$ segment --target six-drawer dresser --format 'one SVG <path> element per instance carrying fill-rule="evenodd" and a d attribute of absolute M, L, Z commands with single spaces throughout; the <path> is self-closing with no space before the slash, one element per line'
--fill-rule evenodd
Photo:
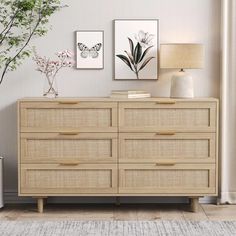
<path fill-rule="evenodd" d="M 189 197 L 193 211 L 197 211 L 198 198 L 204 196 L 217 196 L 218 186 L 218 100 L 213 98 L 185 99 L 152 98 L 140 99 L 81 98 L 59 98 L 55 99 L 37 98 L 26 98 L 18 101 L 18 139 L 19 155 L 18 160 L 19 196 L 30 196 L 38 199 L 38 211 L 43 212 L 43 199 L 52 196 L 185 196 Z"/>

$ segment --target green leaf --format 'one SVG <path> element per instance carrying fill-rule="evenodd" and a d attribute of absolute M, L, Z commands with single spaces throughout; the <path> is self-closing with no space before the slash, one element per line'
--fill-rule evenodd
<path fill-rule="evenodd" d="M 129 66 L 129 67 L 133 72 L 133 69 L 129 60 L 126 56 L 119 54 L 120 55 L 115 55 L 122 60 L 125 64 Z"/>
<path fill-rule="evenodd" d="M 139 71 L 143 69 L 153 58 L 156 58 L 154 57 L 150 57 L 146 59 L 141 66 L 139 70 Z"/>
<path fill-rule="evenodd" d="M 126 50 L 125 52 L 127 55 L 132 65 L 133 64 L 134 64 L 133 56 L 128 52 Z"/>
<path fill-rule="evenodd" d="M 143 53 L 139 61 L 140 62 L 143 60 L 146 55 L 150 50 L 153 46 L 151 46 L 147 48 Z"/>
<path fill-rule="evenodd" d="M 134 46 L 133 41 L 129 38 L 128 38 L 130 46 L 130 51 L 132 56 L 134 56 Z"/>
<path fill-rule="evenodd" d="M 139 64 L 138 63 L 142 55 L 142 48 L 139 42 L 138 42 L 135 48 L 134 53 L 134 60 L 135 64 Z"/>
<path fill-rule="evenodd" d="M 35 1 L 29 0 L 24 0 L 22 1 L 15 1 L 16 5 L 17 8 L 22 11 L 26 11 L 25 12 L 33 9 L 35 5 Z"/>

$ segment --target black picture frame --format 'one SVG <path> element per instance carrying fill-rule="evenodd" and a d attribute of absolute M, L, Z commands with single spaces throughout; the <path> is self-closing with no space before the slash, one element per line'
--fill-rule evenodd
<path fill-rule="evenodd" d="M 138 81 L 139 80 L 143 81 L 146 80 L 150 81 L 154 81 L 158 80 L 159 74 L 159 69 L 160 71 L 159 64 L 159 59 L 160 41 L 160 23 L 159 19 L 114 19 L 113 22 L 113 80 L 119 81 L 126 80 Z M 134 21 L 151 21 L 156 22 L 157 27 L 156 30 L 157 33 L 156 40 L 157 53 L 156 54 L 157 58 L 156 69 L 157 70 L 156 77 L 154 78 L 136 79 L 132 78 L 116 78 L 116 39 L 116 22 L 127 21 L 127 22 Z"/>

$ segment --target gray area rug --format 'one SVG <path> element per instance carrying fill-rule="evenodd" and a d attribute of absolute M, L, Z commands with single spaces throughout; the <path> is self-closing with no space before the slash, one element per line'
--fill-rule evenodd
<path fill-rule="evenodd" d="M 200 236 L 225 236 L 236 235 L 236 221 L 160 221 L 90 221 L 43 221 L 40 220 L 36 221 L 0 221 L 0 235 L 3 236 L 160 236 Z"/>

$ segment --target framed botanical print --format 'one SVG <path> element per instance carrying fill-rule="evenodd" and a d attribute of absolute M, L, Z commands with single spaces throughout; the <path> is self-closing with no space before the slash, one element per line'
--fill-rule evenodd
<path fill-rule="evenodd" d="M 104 67 L 104 31 L 76 31 L 76 68 L 79 69 L 103 69 Z"/>
<path fill-rule="evenodd" d="M 114 20 L 114 34 L 115 39 L 114 52 L 114 79 L 119 80 L 154 80 L 158 79 L 159 43 L 159 20 L 155 19 L 133 20 L 129 19 L 127 20 L 121 19 L 123 20 Z"/>

